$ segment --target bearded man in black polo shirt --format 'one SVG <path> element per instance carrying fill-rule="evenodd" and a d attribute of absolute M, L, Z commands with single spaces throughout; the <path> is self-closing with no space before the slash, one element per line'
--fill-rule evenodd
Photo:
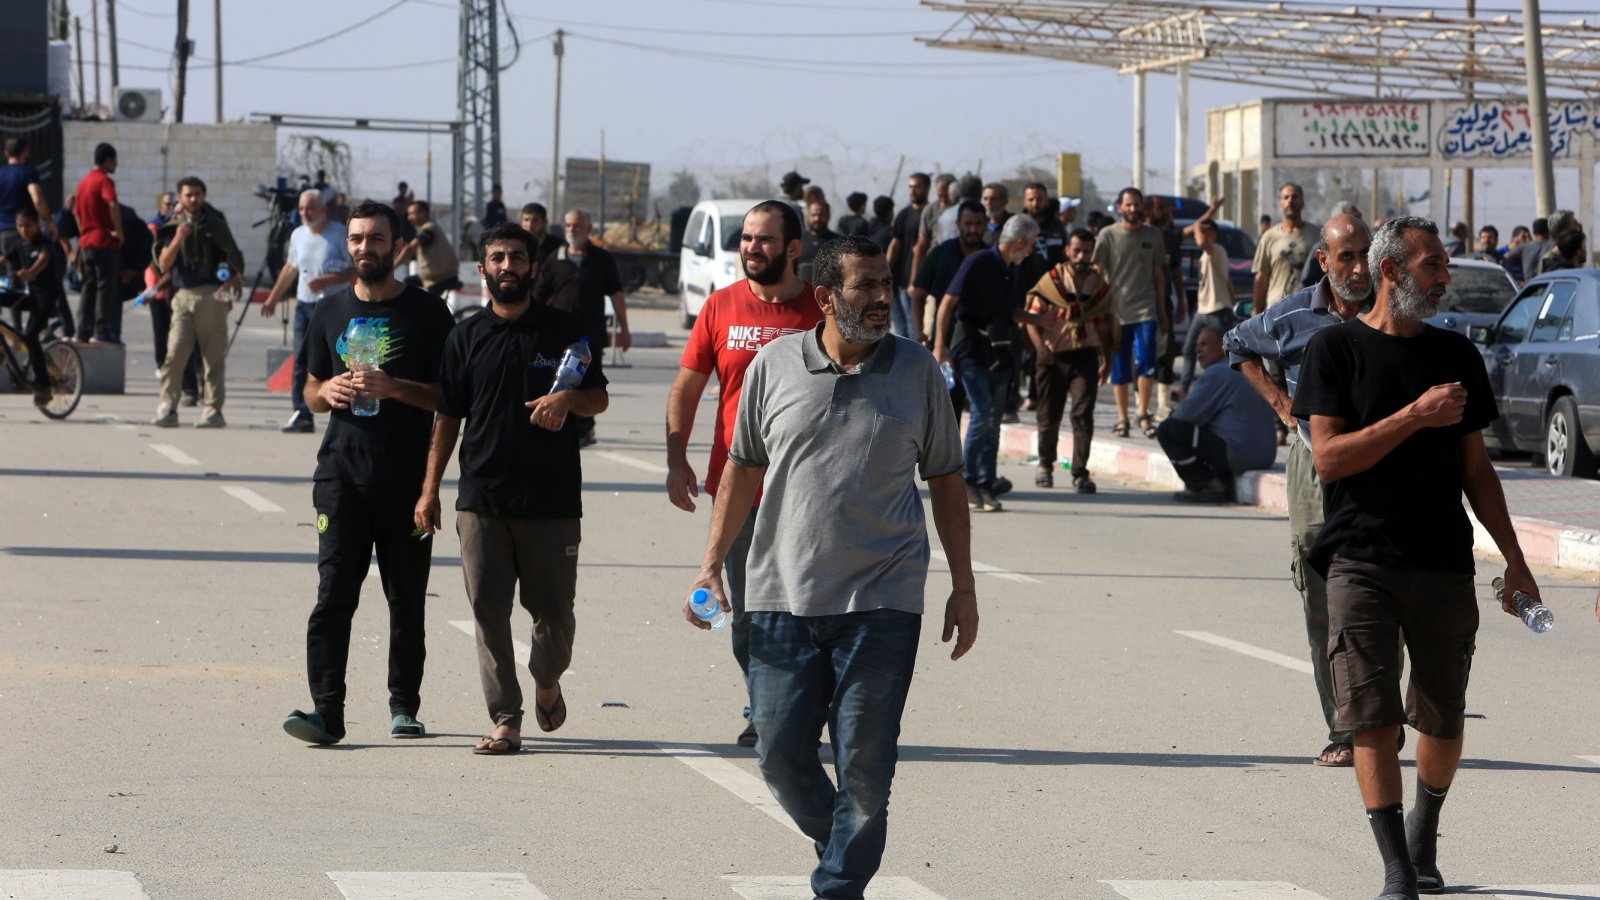
<path fill-rule="evenodd" d="M 1326 518 L 1309 555 L 1310 564 L 1326 577 L 1330 666 L 1337 709 L 1334 728 L 1354 733 L 1354 766 L 1368 818 L 1385 864 L 1385 881 L 1378 900 L 1409 900 L 1421 893 L 1444 893 L 1444 881 L 1435 859 L 1439 814 L 1462 754 L 1465 695 L 1480 614 L 1474 597 L 1474 533 L 1461 501 L 1463 493 L 1506 561 L 1503 609 L 1509 614 L 1515 591 L 1539 595 L 1509 516 L 1502 487 L 1486 452 L 1481 430 L 1498 416 L 1489 380 L 1479 351 L 1460 334 L 1427 326 L 1450 282 L 1448 260 L 1436 226 L 1423 218 L 1393 218 L 1373 235 L 1368 265 L 1377 282 L 1377 299 L 1367 313 L 1321 329 L 1310 339 L 1291 413 L 1310 422 L 1314 467 L 1324 484 Z M 1403 722 L 1418 730 L 1416 802 L 1404 820 L 1397 738 Z M 1401 701 L 1401 634 L 1412 663 L 1407 694 Z"/>
<path fill-rule="evenodd" d="M 577 388 L 550 392 L 565 349 L 587 335 L 578 319 L 559 309 L 531 302 L 534 237 L 518 226 L 503 222 L 483 235 L 480 268 L 492 301 L 488 309 L 451 332 L 441 365 L 439 402 L 422 494 L 415 509 L 415 525 L 429 534 L 440 528 L 440 484 L 462 428 L 457 524 L 466 589 L 476 623 L 481 680 L 494 730 L 477 744 L 474 753 L 496 755 L 520 751 L 523 711 L 510 621 L 519 581 L 522 604 L 534 616 L 529 667 L 536 685 L 535 716 L 541 731 L 554 731 L 565 722 L 566 708 L 558 680 L 570 663 L 575 627 L 574 607 L 581 511 L 580 416 L 598 416 L 609 404 L 599 358 L 592 360 Z"/>

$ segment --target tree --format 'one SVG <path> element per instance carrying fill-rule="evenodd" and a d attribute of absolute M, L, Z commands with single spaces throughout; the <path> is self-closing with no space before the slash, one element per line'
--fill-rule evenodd
<path fill-rule="evenodd" d="M 666 190 L 665 196 L 668 207 L 673 208 L 681 206 L 692 206 L 699 202 L 701 195 L 701 189 L 694 174 L 686 170 L 679 170 L 673 174 L 672 179 Z"/>
<path fill-rule="evenodd" d="M 349 145 L 344 142 L 316 135 L 294 134 L 289 137 L 280 159 L 280 169 L 287 170 L 292 185 L 296 176 L 303 174 L 314 178 L 316 172 L 320 170 L 326 173 L 329 184 L 337 191 L 347 192 L 351 189 L 352 165 Z"/>

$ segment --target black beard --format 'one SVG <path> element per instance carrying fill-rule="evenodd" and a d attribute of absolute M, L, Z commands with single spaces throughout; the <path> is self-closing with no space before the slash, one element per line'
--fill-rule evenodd
<path fill-rule="evenodd" d="M 787 257 L 778 261 L 768 257 L 765 261 L 765 268 L 759 273 L 753 273 L 746 262 L 741 260 L 747 278 L 755 283 L 769 287 L 779 284 L 783 281 L 785 268 L 788 264 Z"/>
<path fill-rule="evenodd" d="M 369 286 L 379 285 L 385 283 L 393 272 L 393 254 L 386 257 L 381 257 L 376 261 L 358 259 L 353 263 L 358 280 Z M 367 269 L 368 266 L 376 266 L 376 271 Z"/>
<path fill-rule="evenodd" d="M 499 278 L 487 280 L 486 285 L 491 297 L 503 306 L 515 306 L 528 301 L 532 280 L 531 274 L 516 276 L 516 285 L 508 290 L 501 286 Z"/>

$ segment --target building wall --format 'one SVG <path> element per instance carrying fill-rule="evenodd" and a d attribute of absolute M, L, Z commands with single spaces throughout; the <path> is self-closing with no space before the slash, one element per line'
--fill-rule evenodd
<path fill-rule="evenodd" d="M 118 171 L 113 175 L 120 200 L 146 218 L 155 215 L 158 194 L 172 189 L 179 178 L 195 174 L 207 184 L 207 201 L 223 212 L 246 261 L 245 280 L 251 279 L 266 257 L 267 227 L 251 228 L 252 223 L 267 216 L 267 202 L 254 194 L 260 185 L 273 183 L 277 168 L 277 127 L 266 124 L 175 124 L 128 122 L 66 121 L 62 124 L 65 153 L 65 192 L 69 195 L 92 164 L 94 146 L 107 141 L 118 150 Z"/>

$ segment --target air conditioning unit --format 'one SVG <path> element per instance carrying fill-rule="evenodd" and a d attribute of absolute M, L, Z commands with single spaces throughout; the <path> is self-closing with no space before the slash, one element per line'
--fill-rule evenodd
<path fill-rule="evenodd" d="M 162 94 L 160 88 L 130 88 L 118 87 L 115 99 L 115 118 L 120 121 L 153 122 L 160 122 L 162 118 Z"/>

